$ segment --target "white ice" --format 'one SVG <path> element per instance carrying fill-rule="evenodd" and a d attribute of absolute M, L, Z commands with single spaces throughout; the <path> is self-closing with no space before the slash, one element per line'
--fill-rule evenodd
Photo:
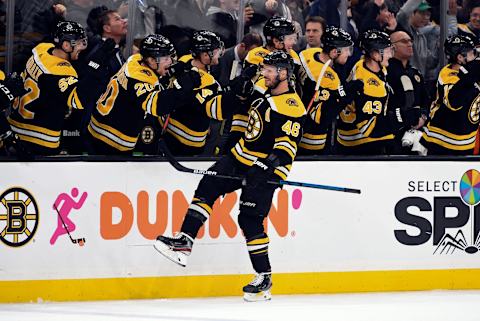
<path fill-rule="evenodd" d="M 282 321 L 305 321 L 309 320 L 324 321 L 467 321 L 480 320 L 478 305 L 480 301 L 480 291 L 427 291 L 421 292 L 376 293 L 360 294 L 310 295 L 275 295 L 270 302 L 244 303 L 241 297 L 185 299 L 134 300 L 124 301 L 68 302 L 59 303 L 57 302 L 18 304 L 0 304 L 0 321 L 114 321 L 125 320 L 154 321 Z"/>

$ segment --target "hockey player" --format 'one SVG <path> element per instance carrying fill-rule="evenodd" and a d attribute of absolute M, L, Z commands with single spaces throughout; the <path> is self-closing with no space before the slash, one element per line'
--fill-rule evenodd
<path fill-rule="evenodd" d="M 150 35 L 143 39 L 140 45 L 140 53 L 131 56 L 115 76 L 111 78 L 108 86 L 103 95 L 98 100 L 96 108 L 93 112 L 88 127 L 90 135 L 91 147 L 96 154 L 130 154 L 135 147 L 141 130 L 143 126 L 146 113 L 155 116 L 159 116 L 170 113 L 177 107 L 181 107 L 193 98 L 193 88 L 200 86 L 200 77 L 193 71 L 185 72 L 174 81 L 172 88 L 167 88 L 169 78 L 167 74 L 168 69 L 176 59 L 176 53 L 172 43 L 162 35 Z M 163 80 L 159 85 L 159 76 L 161 81 L 165 76 L 167 83 Z"/>
<path fill-rule="evenodd" d="M 440 72 L 437 84 L 437 97 L 431 107 L 429 120 L 424 130 L 420 143 L 427 148 L 429 155 L 472 155 L 475 143 L 475 136 L 479 121 L 479 112 L 478 93 L 474 83 L 478 80 L 478 69 L 471 69 L 469 73 L 463 66 L 475 66 L 473 62 L 476 57 L 475 44 L 470 37 L 462 35 L 455 35 L 446 39 L 444 47 L 449 63 Z M 464 74 L 462 82 L 459 81 L 459 70 L 463 70 L 460 74 Z"/>
<path fill-rule="evenodd" d="M 77 74 L 70 62 L 77 60 L 79 55 L 87 46 L 87 40 L 85 31 L 81 25 L 75 22 L 66 21 L 58 24 L 54 33 L 54 44 L 48 43 L 42 43 L 33 48 L 33 54 L 28 61 L 25 70 L 22 74 L 24 81 L 25 94 L 15 102 L 13 111 L 9 118 L 10 125 L 22 141 L 24 146 L 34 154 L 43 155 L 52 155 L 58 153 L 61 134 L 65 117 L 69 115 L 72 109 L 83 109 L 81 98 L 92 84 L 88 78 L 81 82 L 78 81 Z"/>
<path fill-rule="evenodd" d="M 193 90 L 193 98 L 186 102 L 186 109 L 177 110 L 170 114 L 164 138 L 171 152 L 175 155 L 181 155 L 188 156 L 201 154 L 205 146 L 211 119 L 221 120 L 231 116 L 241 103 L 240 97 L 249 96 L 253 86 L 250 79 L 240 76 L 231 81 L 223 90 L 220 85 L 209 72 L 210 66 L 218 64 L 218 59 L 223 53 L 223 43 L 215 33 L 208 31 L 200 31 L 194 33 L 191 45 L 192 54 L 181 57 L 180 61 L 185 64 L 187 69 L 191 69 L 201 77 L 201 84 Z M 167 121 L 165 116 L 161 122 Z"/>
<path fill-rule="evenodd" d="M 263 221 L 269 212 L 274 192 L 277 186 L 266 183 L 270 179 L 286 179 L 296 154 L 297 145 L 301 137 L 302 125 L 306 113 L 303 103 L 288 82 L 293 70 L 293 61 L 289 55 L 281 51 L 276 51 L 265 56 L 261 73 L 268 88 L 264 96 L 253 102 L 248 121 L 250 125 L 244 135 L 231 151 L 214 164 L 210 169 L 220 174 L 246 176 L 245 186 L 241 181 L 204 176 L 199 184 L 184 220 L 180 232 L 173 237 L 158 236 L 154 247 L 166 257 L 178 264 L 185 266 L 198 232 L 210 215 L 215 200 L 222 195 L 241 189 L 240 204 L 240 212 L 238 218 L 239 225 L 243 232 L 252 265 L 257 274 L 254 280 L 243 288 L 245 300 L 252 301 L 270 299 L 271 277 L 271 270 L 268 254 L 269 239 L 263 227 Z"/>
<path fill-rule="evenodd" d="M 341 84 L 339 77 L 334 69 L 334 64 L 340 65 L 344 65 L 351 54 L 353 50 L 353 42 L 350 35 L 342 29 L 332 26 L 328 26 L 320 39 L 322 48 L 310 48 L 305 50 L 300 53 L 300 57 L 307 76 L 304 81 L 303 94 L 303 103 L 308 107 L 312 98 L 315 97 L 310 110 L 307 110 L 308 115 L 304 128 L 304 132 L 298 150 L 299 155 L 318 155 L 329 151 L 328 145 L 329 137 L 328 132 L 333 120 L 336 118 L 345 105 L 344 99 L 346 94 Z M 318 81 L 319 87 L 318 91 L 314 90 Z"/>
<path fill-rule="evenodd" d="M 304 72 L 298 55 L 293 49 L 297 39 L 294 26 L 292 22 L 282 17 L 275 16 L 267 20 L 263 28 L 263 34 L 266 40 L 266 45 L 252 49 L 247 55 L 244 61 L 244 69 L 246 74 L 251 76 L 254 86 L 255 91 L 262 95 L 267 89 L 261 76 L 257 74 L 255 66 L 258 68 L 262 63 L 265 56 L 273 51 L 279 50 L 288 53 L 292 58 L 294 62 L 294 73 L 291 81 L 295 83 L 295 88 L 297 92 L 301 92 L 301 86 L 300 81 L 303 77 Z M 226 126 L 230 128 L 228 138 L 224 139 L 223 145 L 221 149 L 226 152 L 237 143 L 242 136 L 246 129 L 248 116 L 248 110 L 241 108 L 233 115 L 231 122 Z M 254 95 L 251 99 L 257 99 Z"/>
<path fill-rule="evenodd" d="M 369 30 L 364 33 L 360 43 L 365 55 L 364 58 L 357 62 L 351 72 L 347 85 L 352 88 L 353 96 L 353 102 L 340 113 L 337 130 L 338 152 L 342 154 L 369 155 L 379 155 L 387 153 L 393 144 L 394 135 L 387 112 L 388 107 L 389 87 L 386 81 L 386 68 L 388 61 L 393 55 L 392 45 L 388 34 L 377 30 Z"/>

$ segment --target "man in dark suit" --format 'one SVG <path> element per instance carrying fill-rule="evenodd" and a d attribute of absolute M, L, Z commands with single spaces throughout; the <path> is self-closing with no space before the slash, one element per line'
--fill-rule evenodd
<path fill-rule="evenodd" d="M 258 33 L 247 33 L 243 38 L 241 42 L 235 46 L 230 48 L 226 50 L 224 54 L 220 59 L 218 65 L 212 67 L 212 73 L 219 83 L 223 86 L 227 84 L 229 80 L 241 74 L 243 61 L 247 55 L 249 51 L 255 48 L 263 45 L 263 41 L 261 37 Z"/>

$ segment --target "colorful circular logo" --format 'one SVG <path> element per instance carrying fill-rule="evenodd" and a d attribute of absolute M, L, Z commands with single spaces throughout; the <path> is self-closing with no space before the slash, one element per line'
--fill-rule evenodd
<path fill-rule="evenodd" d="M 21 246 L 29 242 L 33 237 L 37 229 L 39 216 L 38 206 L 32 195 L 27 191 L 19 187 L 13 187 L 3 192 L 0 196 L 0 240 L 8 246 L 17 247 Z"/>
<path fill-rule="evenodd" d="M 463 200 L 466 204 L 471 205 L 475 205 L 480 202 L 480 174 L 477 170 L 471 169 L 464 173 L 461 179 L 460 184 L 460 193 Z"/>

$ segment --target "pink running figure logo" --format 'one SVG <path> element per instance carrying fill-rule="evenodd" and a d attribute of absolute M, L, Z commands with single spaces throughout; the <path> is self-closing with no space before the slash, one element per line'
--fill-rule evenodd
<path fill-rule="evenodd" d="M 72 209 L 80 209 L 83 205 L 88 195 L 87 191 L 83 193 L 78 201 L 73 200 L 78 196 L 79 192 L 77 188 L 73 188 L 71 191 L 71 196 L 66 193 L 61 193 L 55 201 L 53 206 L 57 213 L 57 227 L 50 240 L 51 245 L 55 244 L 58 237 L 67 233 L 73 243 L 78 243 L 81 247 L 85 241 L 84 239 L 75 240 L 71 238 L 70 232 L 73 232 L 76 228 L 75 224 L 68 217 Z M 59 206 L 62 201 L 64 202 L 61 207 Z"/>

